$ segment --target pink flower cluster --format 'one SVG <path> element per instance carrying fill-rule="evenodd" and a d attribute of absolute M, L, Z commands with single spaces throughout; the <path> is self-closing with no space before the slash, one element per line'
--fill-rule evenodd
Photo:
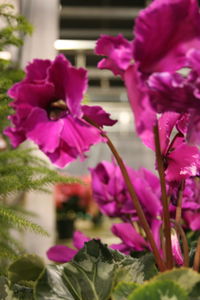
<path fill-rule="evenodd" d="M 154 0 L 146 9 L 142 10 L 136 20 L 132 41 L 128 41 L 120 34 L 114 37 L 103 34 L 97 42 L 95 50 L 96 54 L 104 57 L 98 64 L 99 69 L 110 69 L 115 76 L 119 75 L 124 82 L 134 116 L 136 130 L 144 144 L 155 151 L 153 128 L 158 125 L 160 141 L 160 148 L 164 165 L 168 196 L 171 200 L 169 210 L 173 218 L 180 185 L 184 182 L 182 208 L 183 212 L 182 219 L 184 228 L 195 230 L 200 230 L 199 216 L 200 212 L 199 190 L 200 158 L 199 146 L 200 142 L 200 14 L 197 0 Z M 105 125 L 111 126 L 115 123 L 101 107 L 81 105 L 81 101 L 87 86 L 87 77 L 86 70 L 74 68 L 63 55 L 59 55 L 54 61 L 36 59 L 26 68 L 26 76 L 24 80 L 14 85 L 9 91 L 9 96 L 15 100 L 12 104 L 15 114 L 11 116 L 12 126 L 6 129 L 5 133 L 15 147 L 27 139 L 34 141 L 53 163 L 61 167 L 78 157 L 84 158 L 84 154 L 93 144 L 107 141 L 101 129 Z M 114 234 L 121 238 L 122 243 L 111 246 L 125 253 L 129 253 L 134 250 L 139 251 L 150 247 L 146 240 L 130 222 L 138 222 L 138 218 L 120 170 L 116 164 L 103 161 L 95 168 L 91 169 L 93 194 L 102 212 L 111 217 L 120 217 L 123 223 L 113 225 L 112 230 Z M 159 180 L 156 176 L 144 168 L 137 171 L 127 167 L 128 172 L 152 231 L 158 247 L 161 253 L 160 236 L 163 211 L 161 201 L 161 193 Z M 60 246 L 48 252 L 49 258 L 59 261 L 66 261 L 75 255 L 75 250 L 66 256 L 66 249 Z M 183 260 L 176 233 L 172 239 L 173 254 L 177 264 L 182 264 Z M 77 233 L 76 241 L 80 238 L 82 246 L 87 238 Z M 57 251 L 64 253 L 65 260 L 61 253 L 61 257 Z"/>
<path fill-rule="evenodd" d="M 166 173 L 167 179 L 171 181 L 194 176 L 198 173 L 199 163 L 199 151 L 197 146 L 200 144 L 200 87 L 199 83 L 200 67 L 200 16 L 198 4 L 196 0 L 154 0 L 146 9 L 142 10 L 135 22 L 134 35 L 134 39 L 130 42 L 125 39 L 121 34 L 116 37 L 104 35 L 97 41 L 96 54 L 106 56 L 99 63 L 98 67 L 101 69 L 109 69 L 116 75 L 120 75 L 126 86 L 131 106 L 134 114 L 137 133 L 146 145 L 153 148 L 153 128 L 158 118 L 156 113 L 164 113 L 159 121 L 160 131 L 160 137 L 162 145 L 162 153 L 166 160 Z M 179 133 L 173 143 L 173 148 L 170 142 L 170 135 L 173 129 L 177 129 Z M 188 70 L 187 75 L 183 75 L 184 69 Z"/>

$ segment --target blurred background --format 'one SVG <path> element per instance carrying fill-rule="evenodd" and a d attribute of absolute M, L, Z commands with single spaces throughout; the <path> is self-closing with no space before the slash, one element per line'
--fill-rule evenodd
<path fill-rule="evenodd" d="M 87 102 L 93 104 L 102 106 L 106 111 L 111 113 L 112 118 L 118 120 L 117 124 L 107 130 L 108 134 L 127 164 L 137 169 L 142 166 L 153 170 L 153 155 L 150 150 L 144 147 L 136 135 L 134 127 L 133 116 L 129 106 L 126 91 L 119 77 L 114 77 L 109 70 L 97 70 L 97 64 L 101 57 L 96 56 L 93 50 L 97 39 L 102 34 L 116 35 L 120 33 L 124 35 L 128 40 L 133 40 L 133 32 L 134 20 L 141 9 L 145 7 L 147 1 L 143 0 L 42 0 L 12 0 L 18 12 L 25 16 L 33 26 L 34 30 L 32 36 L 25 37 L 24 46 L 18 50 L 9 49 L 7 55 L 11 55 L 12 59 L 18 62 L 22 69 L 30 61 L 34 58 L 45 58 L 54 59 L 57 53 L 62 53 L 70 60 L 72 64 L 78 67 L 84 67 L 88 69 L 89 81 L 89 88 L 86 95 Z M 35 212 L 38 216 L 36 222 L 40 223 L 50 234 L 50 238 L 42 238 L 30 234 L 25 234 L 23 238 L 27 248 L 30 252 L 35 252 L 44 256 L 49 246 L 53 245 L 58 237 L 55 230 L 57 216 L 55 202 L 55 188 L 53 187 L 50 194 L 41 194 L 31 193 L 27 195 L 25 205 L 27 209 Z M 88 158 L 84 162 L 76 161 L 58 172 L 71 175 L 88 177 L 88 167 L 94 167 L 99 161 L 112 159 L 111 155 L 105 144 L 101 144 L 93 147 L 88 154 Z M 77 229 L 85 229 L 89 235 L 93 235 L 88 226 L 88 223 L 80 223 L 76 222 Z M 110 240 L 110 235 L 106 234 L 108 226 L 106 221 L 101 230 L 103 238 Z M 38 155 L 43 156 L 38 150 Z"/>

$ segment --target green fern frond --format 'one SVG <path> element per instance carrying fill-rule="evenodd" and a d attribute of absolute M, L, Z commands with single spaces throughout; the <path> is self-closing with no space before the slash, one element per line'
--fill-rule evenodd
<path fill-rule="evenodd" d="M 59 174 L 54 170 L 48 168 L 48 164 L 43 160 L 32 154 L 34 149 L 16 149 L 12 150 L 8 150 L 0 152 L 0 175 L 1 173 L 0 182 L 0 198 L 14 193 L 17 191 L 32 191 L 36 190 L 41 191 L 48 191 L 48 187 L 53 184 L 58 183 L 74 183 L 81 182 L 79 179 L 71 177 L 67 177 Z"/>
<path fill-rule="evenodd" d="M 0 238 L 1 242 L 0 243 L 4 243 L 15 255 L 19 254 L 23 254 L 25 252 L 23 246 L 22 248 L 21 242 L 18 241 L 15 237 L 10 234 L 9 235 L 9 230 L 3 230 L 1 228 L 0 233 Z M 2 226 L 2 223 L 1 224 Z"/>
<path fill-rule="evenodd" d="M 23 40 L 19 37 L 19 33 L 23 34 L 32 33 L 32 27 L 28 21 L 22 16 L 17 15 L 15 14 L 15 10 L 13 6 L 9 4 L 3 4 L 1 5 L 0 6 L 0 14 L 6 24 L 0 31 L 0 49 L 2 49 L 6 46 L 9 45 L 13 45 L 18 47 L 23 44 Z"/>
<path fill-rule="evenodd" d="M 8 245 L 4 243 L 0 243 L 0 259 L 2 258 L 6 258 L 10 260 L 14 260 L 18 257 L 12 249 L 13 248 L 8 247 Z"/>
<path fill-rule="evenodd" d="M 36 163 L 37 161 L 39 165 L 40 163 L 44 166 L 46 165 L 47 167 L 47 163 L 45 161 L 38 157 L 32 154 L 34 150 L 35 152 L 36 148 L 28 148 L 24 149 L 20 148 L 16 148 L 11 150 L 9 149 L 0 153 L 0 163 L 4 163 L 2 162 L 6 160 L 8 161 L 11 160 L 11 161 L 15 160 L 16 162 L 19 161 L 23 160 L 31 163 Z"/>
<path fill-rule="evenodd" d="M 4 220 L 8 222 L 13 224 L 20 229 L 26 230 L 28 229 L 42 235 L 47 236 L 48 236 L 48 233 L 40 226 L 28 220 L 24 217 L 20 215 L 14 211 L 9 208 L 2 206 L 0 206 L 0 218 L 4 218 Z"/>

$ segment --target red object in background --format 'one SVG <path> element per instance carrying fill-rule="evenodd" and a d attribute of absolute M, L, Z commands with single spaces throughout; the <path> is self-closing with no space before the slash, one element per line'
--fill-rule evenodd
<path fill-rule="evenodd" d="M 56 184 L 55 187 L 54 193 L 55 203 L 57 208 L 61 208 L 63 203 L 68 201 L 71 197 L 76 196 L 80 199 L 79 202 L 80 208 L 85 208 L 86 212 L 92 216 L 96 216 L 98 214 L 99 210 L 97 205 L 92 196 L 91 179 L 90 175 L 87 175 L 79 178 L 82 180 L 83 184 L 79 183 L 72 183 L 70 184 L 66 183 Z"/>

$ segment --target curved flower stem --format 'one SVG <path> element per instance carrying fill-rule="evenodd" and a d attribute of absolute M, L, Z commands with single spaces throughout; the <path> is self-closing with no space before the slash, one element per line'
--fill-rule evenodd
<path fill-rule="evenodd" d="M 154 127 L 154 137 L 155 143 L 156 155 L 158 170 L 161 186 L 162 199 L 163 209 L 163 217 L 164 229 L 165 245 L 166 263 L 168 269 L 174 268 L 173 267 L 173 259 L 172 250 L 171 235 L 171 231 L 170 218 L 168 201 L 167 197 L 166 184 L 164 171 L 164 167 L 163 160 L 161 152 L 160 143 L 159 131 L 158 124 Z"/>
<path fill-rule="evenodd" d="M 134 205 L 135 208 L 140 222 L 143 229 L 144 229 L 147 239 L 150 244 L 153 253 L 157 264 L 160 271 L 165 271 L 166 269 L 165 263 L 163 261 L 160 255 L 159 251 L 157 247 L 150 228 L 145 216 L 142 208 L 136 194 L 128 173 L 124 163 L 119 154 L 112 143 L 108 136 L 104 133 L 98 125 L 87 117 L 83 118 L 89 123 L 96 127 L 101 131 L 101 135 L 106 138 L 108 147 L 109 147 L 115 158 L 118 164 L 123 176 Z"/>
<path fill-rule="evenodd" d="M 200 262 L 200 239 L 199 237 L 196 250 L 194 259 L 193 268 L 195 271 L 199 272 Z"/>
<path fill-rule="evenodd" d="M 189 248 L 187 239 L 184 231 L 180 224 L 176 221 L 175 220 L 171 220 L 171 222 L 173 222 L 178 235 L 180 235 L 181 239 L 182 239 L 183 247 L 184 264 L 185 267 L 189 267 Z"/>
<path fill-rule="evenodd" d="M 176 210 L 176 221 L 179 225 L 181 223 L 182 209 L 182 199 L 184 187 L 184 180 L 182 180 L 181 183 L 180 191 L 179 192 L 177 205 Z"/>
<path fill-rule="evenodd" d="M 108 137 L 103 133 L 103 136 L 107 138 L 107 144 L 112 152 L 120 168 L 130 194 L 135 208 L 140 221 L 141 225 L 145 232 L 147 239 L 151 245 L 152 251 L 154 255 L 160 271 L 164 271 L 166 268 L 162 260 L 159 252 L 154 239 L 150 228 L 143 211 L 138 199 L 126 168 L 123 161 L 116 150 L 114 146 Z"/>

